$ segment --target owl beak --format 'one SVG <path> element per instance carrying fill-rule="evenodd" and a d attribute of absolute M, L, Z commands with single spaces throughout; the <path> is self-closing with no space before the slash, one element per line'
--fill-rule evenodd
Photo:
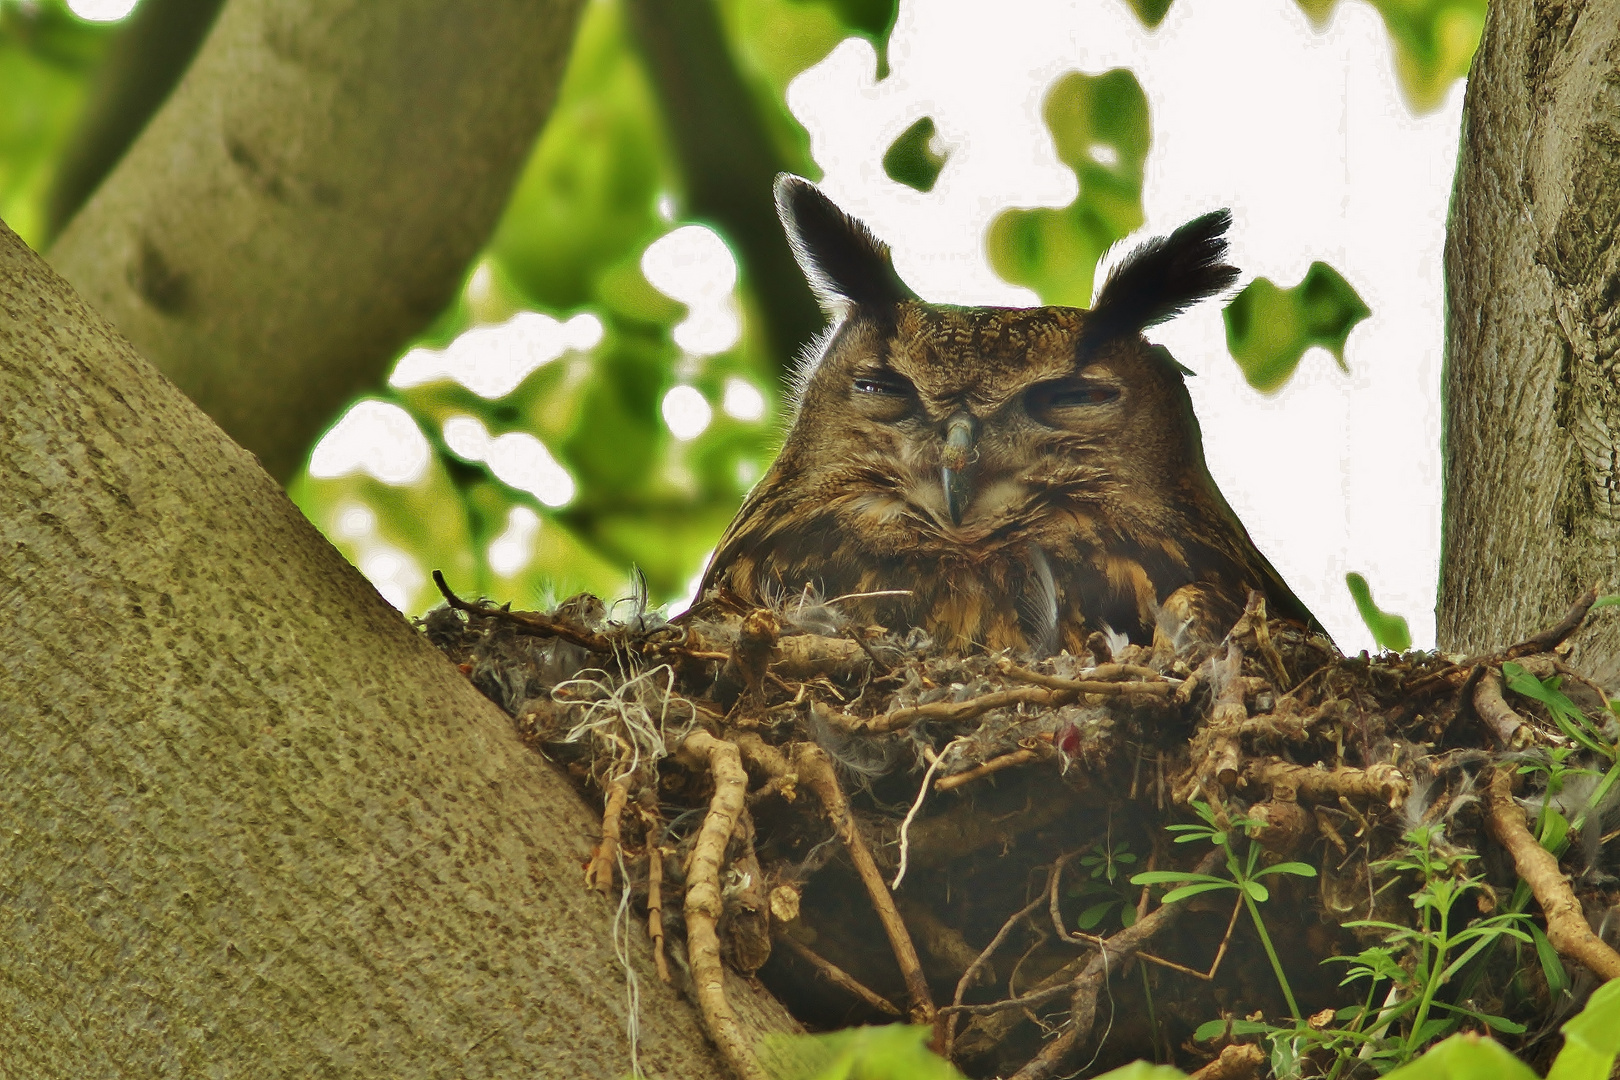
<path fill-rule="evenodd" d="M 943 458 L 942 479 L 947 511 L 953 525 L 960 525 L 963 514 L 972 497 L 972 489 L 966 475 L 976 437 L 975 425 L 971 417 L 959 413 L 948 422 L 946 429 L 946 446 Z"/>

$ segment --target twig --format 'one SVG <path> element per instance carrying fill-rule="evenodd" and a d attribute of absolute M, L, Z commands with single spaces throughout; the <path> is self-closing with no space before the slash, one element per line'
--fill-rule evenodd
<path fill-rule="evenodd" d="M 1226 1046 L 1217 1058 L 1191 1074 L 1187 1080 L 1253 1080 L 1268 1060 L 1263 1048 L 1253 1044 L 1241 1043 Z"/>
<path fill-rule="evenodd" d="M 1271 677 L 1274 689 L 1279 693 L 1285 693 L 1290 687 L 1291 680 L 1281 657 L 1270 638 L 1264 598 L 1260 593 L 1250 592 L 1249 609 L 1254 614 L 1253 629 L 1262 661 Z"/>
<path fill-rule="evenodd" d="M 993 773 L 1042 759 L 1043 754 L 1037 750 L 1020 749 L 991 759 L 965 771 L 940 778 L 934 785 L 934 790 L 938 792 L 950 791 Z"/>
<path fill-rule="evenodd" d="M 1527 884 L 1545 914 L 1548 939 L 1560 955 L 1578 961 L 1604 981 L 1620 977 L 1620 955 L 1592 931 L 1578 899 L 1574 894 L 1555 857 L 1539 844 L 1526 826 L 1524 812 L 1512 795 L 1512 773 L 1496 767 L 1486 789 L 1487 824 L 1492 836 L 1512 855 L 1517 875 Z"/>
<path fill-rule="evenodd" d="M 963 973 L 956 986 L 951 1006 L 942 1012 L 936 1023 L 936 1041 L 940 1044 L 942 1056 L 949 1060 L 953 1048 L 958 1017 L 966 991 L 973 983 L 979 972 L 987 966 L 990 958 L 1005 941 L 1017 923 L 1031 915 L 1043 904 L 1047 889 L 1043 888 L 1030 903 L 1007 919 L 995 936 Z"/>
<path fill-rule="evenodd" d="M 471 602 L 460 599 L 448 586 L 441 571 L 435 569 L 432 573 L 433 580 L 446 601 L 452 608 L 485 617 L 505 621 L 535 635 L 557 637 L 597 653 L 611 653 L 615 651 L 614 643 L 604 636 L 572 625 L 564 620 L 538 612 L 512 611 L 502 606 L 484 602 Z"/>
<path fill-rule="evenodd" d="M 855 979 L 841 968 L 827 960 L 802 943 L 779 931 L 775 936 L 775 940 L 786 946 L 788 950 L 811 966 L 825 980 L 871 1007 L 891 1016 L 901 1016 L 901 1010 L 888 1000 Z"/>
<path fill-rule="evenodd" d="M 622 780 L 614 780 L 608 783 L 606 805 L 603 817 L 601 841 L 587 871 L 587 880 L 591 887 L 605 893 L 612 892 L 614 868 L 620 846 L 622 814 L 628 793 L 628 785 Z"/>
<path fill-rule="evenodd" d="M 1502 659 L 1511 659 L 1532 654 L 1549 652 L 1576 632 L 1584 621 L 1600 593 L 1600 583 L 1595 583 L 1578 598 L 1563 618 L 1552 627 L 1508 648 L 1502 655 Z"/>
<path fill-rule="evenodd" d="M 1410 782 L 1400 770 L 1388 762 L 1376 763 L 1363 770 L 1343 765 L 1332 769 L 1323 769 L 1291 763 L 1277 757 L 1250 759 L 1244 769 L 1245 782 L 1269 789 L 1283 791 L 1292 788 L 1298 799 L 1312 803 L 1333 803 L 1344 797 L 1383 802 L 1393 808 L 1403 801 L 1410 790 Z"/>
<path fill-rule="evenodd" d="M 648 853 L 649 857 L 648 912 L 648 932 L 653 944 L 656 969 L 661 980 L 668 984 L 672 981 L 668 967 L 665 949 L 665 933 L 662 894 L 662 850 L 652 838 L 652 831 L 649 825 Z"/>
<path fill-rule="evenodd" d="M 724 908 L 719 882 L 725 851 L 743 807 L 747 781 L 736 746 L 699 730 L 688 735 L 681 744 L 679 754 L 708 769 L 714 778 L 716 788 L 690 856 L 684 905 L 689 963 L 700 1009 L 713 1040 L 731 1068 L 745 1080 L 765 1080 L 765 1075 L 745 1039 L 724 990 L 724 975 L 716 926 Z"/>
<path fill-rule="evenodd" d="M 1090 678 L 1079 680 L 1043 674 L 1023 668 L 1003 659 L 996 665 L 1004 674 L 1016 680 L 1053 689 L 1089 693 L 1125 693 L 1138 692 L 1158 696 L 1168 696 L 1180 681 L 1167 679 L 1151 669 L 1134 665 L 1107 665 L 1114 670 L 1102 675 L 1104 668 L 1099 668 L 1087 673 Z M 1134 677 L 1126 679 L 1127 672 Z"/>
<path fill-rule="evenodd" d="M 1097 994 L 1111 970 L 1130 956 L 1136 955 L 1142 946 L 1161 930 L 1171 925 L 1186 907 L 1185 900 L 1162 905 L 1156 910 L 1102 943 L 1097 953 L 1068 986 L 1072 990 L 1070 1020 L 1056 1036 L 1048 1040 L 1038 1055 L 1015 1074 L 1012 1080 L 1048 1080 L 1056 1074 L 1064 1061 L 1083 1038 L 1089 1036 L 1095 1021 Z M 1219 865 L 1224 853 L 1218 848 L 1205 856 L 1196 872 L 1209 873 Z"/>
<path fill-rule="evenodd" d="M 876 717 L 860 718 L 834 713 L 832 718 L 836 725 L 848 732 L 885 733 L 900 730 L 920 720 L 933 720 L 955 722 L 970 720 L 993 710 L 1021 705 L 1051 707 L 1072 703 L 1081 693 L 1105 695 L 1140 693 L 1168 697 L 1175 689 L 1168 683 L 1062 680 L 1066 685 L 1060 689 L 1032 686 L 995 691 L 961 702 L 938 702 L 901 708 Z"/>
<path fill-rule="evenodd" d="M 899 915 L 891 895 L 858 829 L 825 751 L 812 743 L 801 743 L 796 748 L 793 761 L 800 780 L 816 794 L 829 821 L 848 852 L 886 934 L 908 990 L 911 1018 L 918 1023 L 932 1023 L 935 1010 L 917 952 Z"/>
<path fill-rule="evenodd" d="M 1505 749 L 1520 750 L 1532 742 L 1534 731 L 1504 699 L 1502 677 L 1495 671 L 1486 669 L 1481 664 L 1482 675 L 1475 686 L 1472 699 L 1475 713 Z"/>

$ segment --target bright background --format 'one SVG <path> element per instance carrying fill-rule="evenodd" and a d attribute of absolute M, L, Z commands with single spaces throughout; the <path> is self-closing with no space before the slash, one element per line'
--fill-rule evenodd
<path fill-rule="evenodd" d="M 901 1 L 882 57 L 883 0 L 716 0 L 731 53 L 788 168 L 821 178 L 825 191 L 894 246 L 898 270 L 926 300 L 967 304 L 1085 303 L 1093 259 L 1115 237 L 1157 235 L 1215 206 L 1233 208 L 1232 257 L 1245 273 L 1290 290 L 1321 260 L 1371 312 L 1343 340 L 1343 367 L 1326 348 L 1310 348 L 1274 393 L 1256 391 L 1231 355 L 1220 303 L 1208 303 L 1153 333 L 1188 367 L 1212 471 L 1260 546 L 1348 652 L 1374 644 L 1343 583 L 1346 572 L 1364 573 L 1380 606 L 1409 618 L 1414 645 L 1431 646 L 1440 525 L 1438 390 L 1442 340 L 1442 248 L 1467 61 L 1479 33 L 1484 0 L 1174 0 L 1018 0 L 992 6 L 964 0 Z M 683 605 L 721 528 L 775 450 L 784 404 L 775 358 L 765 355 L 757 297 L 716 229 L 688 219 L 655 88 L 631 45 L 615 0 L 590 0 L 562 94 L 504 219 L 457 302 L 397 361 L 388 384 L 355 404 L 318 444 L 292 493 L 311 517 L 397 607 L 417 614 L 438 601 L 426 571 L 442 567 L 458 589 L 534 606 L 583 588 L 622 597 L 638 565 L 654 601 Z M 39 69 L 0 18 L 0 215 L 38 245 L 37 208 L 99 44 L 90 26 L 72 63 Z M 926 116 L 929 183 L 900 183 L 885 159 Z M 116 22 L 135 6 L 128 0 L 70 0 L 75 16 Z M 0 0 L 0 17 L 28 16 L 48 0 Z M 1045 236 L 1020 264 L 1006 236 Z M 35 96 L 6 103 L 8 78 Z"/>

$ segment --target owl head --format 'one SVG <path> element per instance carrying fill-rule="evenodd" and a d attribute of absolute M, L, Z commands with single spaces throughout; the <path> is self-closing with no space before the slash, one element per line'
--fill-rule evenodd
<path fill-rule="evenodd" d="M 798 377 L 796 414 L 783 454 L 785 463 L 808 472 L 826 471 L 869 486 L 872 523 L 891 522 L 912 541 L 981 541 L 1017 522 L 1026 525 L 1039 507 L 1110 501 L 1123 513 L 1154 516 L 1207 475 L 1182 369 L 1164 349 L 1148 344 L 1141 332 L 1232 284 L 1239 272 L 1224 261 L 1229 211 L 1216 210 L 1130 252 L 1109 273 L 1091 309 L 967 307 L 923 303 L 898 277 L 886 246 L 805 180 L 783 175 L 776 185 L 777 207 L 794 252 L 832 324 L 807 354 Z"/>

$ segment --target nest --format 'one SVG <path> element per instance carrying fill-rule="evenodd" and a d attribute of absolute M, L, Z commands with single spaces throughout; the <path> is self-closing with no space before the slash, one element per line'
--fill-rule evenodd
<path fill-rule="evenodd" d="M 1267 616 L 1258 594 L 1221 644 L 1178 654 L 1093 635 L 1085 656 L 944 655 L 925 636 L 851 624 L 832 603 L 801 597 L 766 611 L 711 596 L 675 623 L 636 610 L 619 620 L 596 597 L 580 596 L 545 614 L 456 599 L 450 602 L 424 619 L 425 631 L 514 722 L 524 740 L 561 766 L 604 810 L 601 837 L 584 884 L 617 895 L 626 887 L 646 915 L 660 975 L 687 985 L 717 1046 L 741 1077 L 763 1075 L 725 996 L 724 966 L 758 980 L 811 1031 L 906 1019 L 934 1026 L 934 1047 L 970 1076 L 1054 1077 L 1146 1058 L 1222 1076 L 1252 1075 L 1284 1054 L 1298 1075 L 1372 1076 L 1434 1036 L 1486 1025 L 1528 1059 L 1595 981 L 1620 975 L 1620 958 L 1596 930 L 1616 904 L 1615 867 L 1600 826 L 1613 794 L 1615 727 L 1603 692 L 1564 666 L 1560 646 L 1588 616 L 1595 589 L 1549 632 L 1485 656 L 1341 656 L 1324 636 Z"/>

